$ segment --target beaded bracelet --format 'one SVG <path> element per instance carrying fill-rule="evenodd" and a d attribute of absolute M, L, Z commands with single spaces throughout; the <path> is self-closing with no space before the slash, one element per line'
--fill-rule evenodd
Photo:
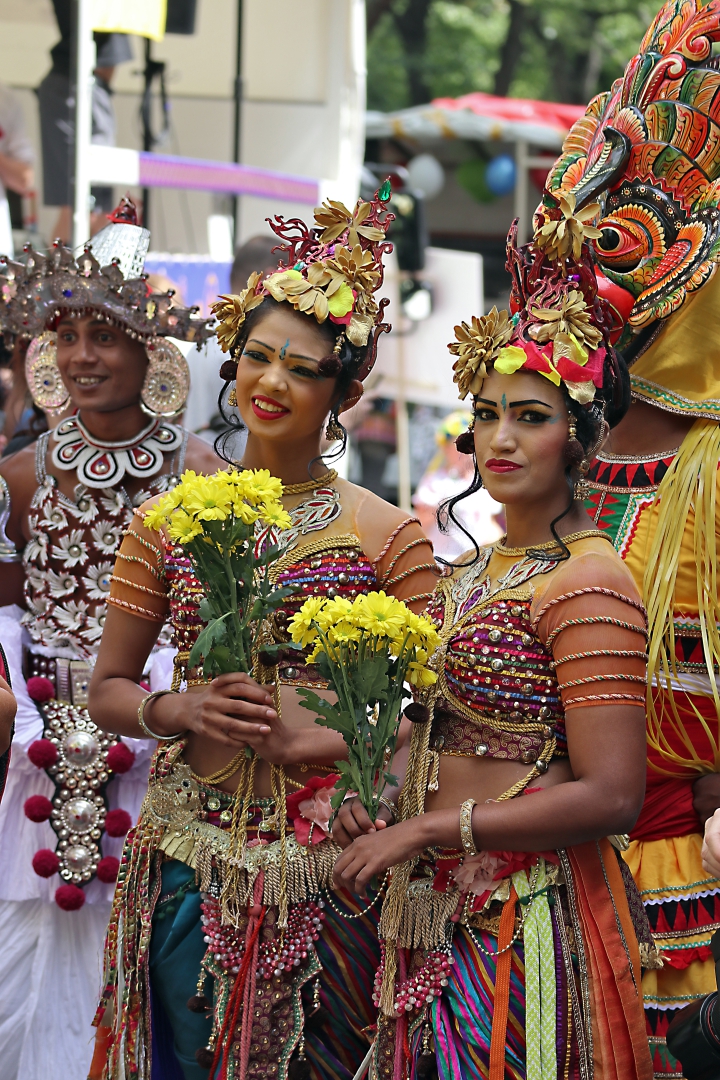
<path fill-rule="evenodd" d="M 398 814 L 396 805 L 390 800 L 383 795 L 379 796 L 379 804 L 383 805 L 391 813 L 393 824 L 397 821 Z"/>
<path fill-rule="evenodd" d="M 159 741 L 171 741 L 177 739 L 181 733 L 177 733 L 167 736 L 158 735 L 149 728 L 146 723 L 144 717 L 145 708 L 150 701 L 164 695 L 179 692 L 171 689 L 161 689 L 153 692 L 145 696 L 140 703 L 137 715 L 138 719 L 138 723 L 143 732 L 153 739 Z"/>
<path fill-rule="evenodd" d="M 461 805 L 460 812 L 460 832 L 461 840 L 465 853 L 469 855 L 474 855 L 478 854 L 474 840 L 472 828 L 472 817 L 473 809 L 476 804 L 475 799 L 468 799 Z"/>

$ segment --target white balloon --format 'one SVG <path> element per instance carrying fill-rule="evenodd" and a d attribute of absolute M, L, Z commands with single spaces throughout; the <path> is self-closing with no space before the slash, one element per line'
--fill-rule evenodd
<path fill-rule="evenodd" d="M 444 186 L 445 178 L 444 170 L 440 162 L 432 154 L 424 153 L 415 157 L 408 163 L 409 183 L 410 187 L 422 193 L 426 199 L 431 199 L 438 195 Z"/>

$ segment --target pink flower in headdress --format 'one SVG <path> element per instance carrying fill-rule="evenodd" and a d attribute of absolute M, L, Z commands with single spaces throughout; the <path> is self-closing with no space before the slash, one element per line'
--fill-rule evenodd
<path fill-rule="evenodd" d="M 340 778 L 339 774 L 331 774 L 324 777 L 315 776 L 310 778 L 306 786 L 287 797 L 287 816 L 291 820 L 298 843 L 304 846 L 319 843 L 330 835 L 330 819 L 332 812 L 330 801 L 336 783 Z"/>

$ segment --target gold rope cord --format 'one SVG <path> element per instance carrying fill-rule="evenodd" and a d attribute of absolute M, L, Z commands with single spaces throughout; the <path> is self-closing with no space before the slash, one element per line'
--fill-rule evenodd
<path fill-rule="evenodd" d="M 720 749 L 717 731 L 713 732 L 697 708 L 690 703 L 712 747 L 714 760 L 710 763 L 700 758 L 680 717 L 670 679 L 678 676 L 675 652 L 676 641 L 673 614 L 675 589 L 683 537 L 689 512 L 694 509 L 694 554 L 696 569 L 699 618 L 705 661 L 717 713 L 720 717 L 720 701 L 713 664 L 720 660 L 720 602 L 718 598 L 716 520 L 716 486 L 718 462 L 720 458 L 720 423 L 702 419 L 695 423 L 683 442 L 678 454 L 659 485 L 656 499 L 650 511 L 657 521 L 647 558 L 642 592 L 648 613 L 650 632 L 648 650 L 647 724 L 648 743 L 667 763 L 693 768 L 702 773 L 720 770 Z M 666 695 L 670 706 L 670 716 L 658 715 L 652 692 L 653 678 Z M 687 758 L 673 750 L 662 720 L 667 719 L 670 731 L 680 739 L 687 752 Z M 652 765 L 660 774 L 675 775 L 671 772 Z"/>

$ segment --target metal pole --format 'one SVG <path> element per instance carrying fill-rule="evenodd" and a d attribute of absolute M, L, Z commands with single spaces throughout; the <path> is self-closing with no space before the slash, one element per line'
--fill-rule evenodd
<path fill-rule="evenodd" d="M 528 216 L 528 147 L 525 141 L 519 140 L 516 144 L 515 160 L 516 164 L 515 207 L 515 216 L 519 219 L 518 232 L 518 242 L 522 244 L 526 243 L 529 237 Z"/>
<path fill-rule="evenodd" d="M 241 160 L 242 106 L 243 92 L 242 71 L 243 20 L 244 8 L 243 0 L 237 0 L 236 65 L 234 91 L 234 122 L 233 145 L 233 161 L 239 164 Z M 233 198 L 233 248 L 238 247 L 239 229 L 239 198 L 236 194 Z"/>
<path fill-rule="evenodd" d="M 143 151 L 150 152 L 155 147 L 152 132 L 152 55 L 150 38 L 145 38 L 145 47 L 144 90 L 142 109 L 143 133 Z M 142 191 L 142 223 L 145 228 L 149 228 L 150 214 L 150 190 L 146 186 Z"/>
<path fill-rule="evenodd" d="M 90 184 L 89 151 L 92 134 L 92 94 L 96 53 L 92 24 L 92 0 L 75 0 L 77 7 L 76 67 L 75 152 L 74 201 L 73 226 L 73 248 L 79 249 L 90 237 Z"/>
<path fill-rule="evenodd" d="M 411 512 L 411 471 L 409 417 L 406 393 L 405 360 L 405 336 L 401 333 L 398 337 L 397 368 L 396 421 L 396 450 L 398 466 L 398 499 L 399 507 L 407 512 Z"/>

